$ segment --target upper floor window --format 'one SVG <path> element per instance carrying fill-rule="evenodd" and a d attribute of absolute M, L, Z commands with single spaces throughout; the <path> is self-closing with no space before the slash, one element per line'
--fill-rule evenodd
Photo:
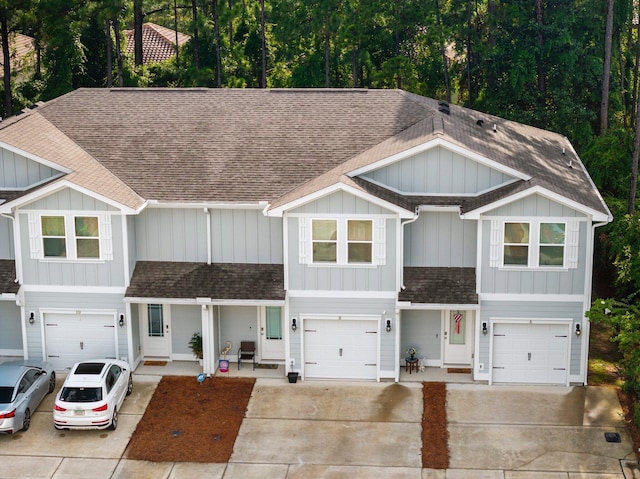
<path fill-rule="evenodd" d="M 517 222 L 504 222 L 502 230 L 502 262 L 498 261 L 493 247 L 490 261 L 492 266 L 546 268 L 577 268 L 577 261 L 579 234 L 579 223 L 573 220 L 568 222 L 549 222 L 539 221 Z M 492 230 L 496 232 L 499 227 L 496 219 L 492 221 Z M 492 237 L 492 245 L 497 245 L 497 239 L 495 233 Z"/>
<path fill-rule="evenodd" d="M 30 249 L 32 259 L 89 260 L 113 260 L 113 252 L 110 215 L 39 215 L 35 213 L 29 213 L 28 217 L 29 223 Z"/>
<path fill-rule="evenodd" d="M 310 219 L 310 233 L 307 237 L 307 219 L 300 216 L 300 263 L 350 265 L 362 265 L 385 264 L 385 219 L 326 218 L 316 218 Z M 307 257 L 307 242 L 310 242 L 310 258 Z"/>
<path fill-rule="evenodd" d="M 94 259 L 100 258 L 99 234 L 98 218 L 93 216 L 74 216 L 72 225 L 68 225 L 66 216 L 41 216 L 41 223 L 44 258 L 63 258 Z"/>

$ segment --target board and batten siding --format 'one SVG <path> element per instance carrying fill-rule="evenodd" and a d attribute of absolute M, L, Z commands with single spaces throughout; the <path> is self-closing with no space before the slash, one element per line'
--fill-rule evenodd
<path fill-rule="evenodd" d="M 23 279 L 24 285 L 70 286 L 93 287 L 124 287 L 126 279 L 124 271 L 122 223 L 120 216 L 111 214 L 111 226 L 113 258 L 106 260 L 72 260 L 42 259 L 32 258 L 30 254 L 30 236 L 28 214 L 19 214 L 20 220 L 20 232 L 22 256 Z"/>
<path fill-rule="evenodd" d="M 13 229 L 13 220 L 0 216 L 0 259 L 15 259 L 15 253 Z"/>
<path fill-rule="evenodd" d="M 378 367 L 379 371 L 387 371 L 394 370 L 396 362 L 395 355 L 395 334 L 393 328 L 390 334 L 386 332 L 384 323 L 387 318 L 391 319 L 395 329 L 394 313 L 395 309 L 395 299 L 364 299 L 355 297 L 351 298 L 316 298 L 292 297 L 289 301 L 289 318 L 285 318 L 285 324 L 290 324 L 291 318 L 304 318 L 307 314 L 319 318 L 325 314 L 329 319 L 342 315 L 346 316 L 350 315 L 369 316 L 379 318 L 380 336 L 380 363 Z M 294 370 L 302 372 L 302 338 L 304 334 L 302 323 L 296 331 L 289 333 L 289 348 L 290 357 L 295 363 Z"/>
<path fill-rule="evenodd" d="M 201 333 L 202 327 L 202 307 L 199 305 L 171 305 L 171 326 L 172 354 L 180 354 L 193 355 L 188 343 L 192 336 L 196 331 Z"/>
<path fill-rule="evenodd" d="M 53 211 L 59 214 L 66 211 L 73 212 L 118 212 L 118 209 L 97 199 L 77 191 L 66 187 L 65 189 L 58 191 L 38 200 L 21 207 L 21 210 L 48 210 Z"/>
<path fill-rule="evenodd" d="M 288 278 L 290 290 L 355 291 L 396 291 L 396 259 L 398 219 L 389 217 L 395 213 L 349 193 L 340 191 L 331 194 L 299 207 L 290 212 L 287 225 L 288 233 Z M 307 220 L 317 217 L 334 217 L 338 218 L 353 215 L 353 217 L 385 221 L 385 264 L 373 266 L 321 265 L 302 264 L 300 260 L 300 239 L 299 218 L 303 215 Z"/>
<path fill-rule="evenodd" d="M 26 291 L 25 296 L 25 307 L 26 314 L 31 311 L 35 312 L 36 320 L 33 325 L 27 324 L 26 330 L 29 358 L 38 359 L 43 359 L 43 340 L 44 336 L 42 317 L 42 310 L 48 311 L 52 310 L 77 311 L 85 310 L 95 312 L 115 313 L 117 319 L 120 314 L 125 314 L 126 310 L 122 295 L 118 294 L 96 293 L 47 293 Z M 120 328 L 116 326 L 119 357 L 128 357 L 127 332 L 127 327 Z"/>
<path fill-rule="evenodd" d="M 259 308 L 256 306 L 219 306 L 217 310 L 219 317 L 219 337 L 215 348 L 225 348 L 227 340 L 232 343 L 232 348 L 228 355 L 236 358 L 241 341 L 256 341 L 256 347 L 259 347 L 257 341 L 259 340 L 258 321 Z"/>
<path fill-rule="evenodd" d="M 404 364 L 403 360 L 407 355 L 406 351 L 411 347 L 417 348 L 417 357 L 429 360 L 442 361 L 442 341 L 440 336 L 442 328 L 442 322 L 441 317 L 443 313 L 439 310 L 403 310 L 401 313 L 401 323 L 400 364 Z"/>
<path fill-rule="evenodd" d="M 585 215 L 567 206 L 560 204 L 538 194 L 534 194 L 502 206 L 493 210 L 486 212 L 484 216 L 532 217 L 530 216 L 546 217 L 559 217 L 574 218 L 585 217 Z"/>
<path fill-rule="evenodd" d="M 20 308 L 16 304 L 15 300 L 7 300 L 5 301 L 0 301 L 0 320 L 1 324 L 0 345 L 0 355 L 14 355 L 16 351 L 22 351 L 23 347 L 22 339 L 21 316 Z"/>
<path fill-rule="evenodd" d="M 477 222 L 473 220 L 462 220 L 456 212 L 440 212 L 422 211 L 416 221 L 404 227 L 404 266 L 413 267 L 476 267 L 477 229 Z"/>
<path fill-rule="evenodd" d="M 495 170 L 443 147 L 436 147 L 390 165 L 362 175 L 362 177 L 404 193 L 425 194 L 474 194 L 498 187 L 513 180 L 510 176 Z"/>
<path fill-rule="evenodd" d="M 582 302 L 555 302 L 533 301 L 529 302 L 521 301 L 480 301 L 480 317 L 478 324 L 485 322 L 490 325 L 490 319 L 515 319 L 523 320 L 532 319 L 547 320 L 551 318 L 566 320 L 571 319 L 573 322 L 570 330 L 575 332 L 575 323 L 582 323 L 584 313 Z M 584 335 L 578 336 L 570 333 L 569 338 L 571 344 L 570 349 L 570 375 L 581 375 L 581 356 L 584 343 L 588 338 Z M 490 365 L 490 343 L 493 332 L 491 327 L 487 335 L 480 335 L 476 363 L 484 363 L 485 371 Z"/>
<path fill-rule="evenodd" d="M 0 189 L 23 189 L 46 180 L 59 174 L 59 172 L 50 167 L 29 159 L 17 153 L 1 148 L 0 149 Z"/>

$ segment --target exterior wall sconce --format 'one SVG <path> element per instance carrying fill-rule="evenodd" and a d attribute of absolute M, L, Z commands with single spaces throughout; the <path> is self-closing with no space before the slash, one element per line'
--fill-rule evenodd
<path fill-rule="evenodd" d="M 292 322 L 291 327 L 292 331 L 294 331 L 294 333 L 297 329 L 296 318 L 292 318 Z"/>
<path fill-rule="evenodd" d="M 580 324 L 576 324 L 575 327 L 575 332 L 576 336 L 580 336 L 581 334 L 581 328 Z"/>
<path fill-rule="evenodd" d="M 483 335 L 487 335 L 488 331 L 487 324 L 488 323 L 484 322 L 482 324 L 482 333 Z"/>
<path fill-rule="evenodd" d="M 120 314 L 118 323 L 120 327 L 123 327 L 125 323 L 124 316 L 123 314 Z"/>
<path fill-rule="evenodd" d="M 389 332 L 390 332 L 392 328 L 391 325 L 391 321 L 392 320 L 388 319 L 386 321 L 386 331 Z"/>
<path fill-rule="evenodd" d="M 29 315 L 29 316 L 28 320 L 30 325 L 33 325 L 35 322 L 35 314 L 32 310 Z"/>

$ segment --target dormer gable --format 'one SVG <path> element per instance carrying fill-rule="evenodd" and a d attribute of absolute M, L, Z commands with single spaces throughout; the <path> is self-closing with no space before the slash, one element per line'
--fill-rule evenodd
<path fill-rule="evenodd" d="M 64 168 L 42 159 L 34 157 L 0 142 L 0 190 L 5 191 L 25 191 L 33 188 L 59 177 L 63 176 L 67 172 Z"/>

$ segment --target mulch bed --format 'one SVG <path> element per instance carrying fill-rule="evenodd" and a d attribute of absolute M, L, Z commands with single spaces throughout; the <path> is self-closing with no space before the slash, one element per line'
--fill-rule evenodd
<path fill-rule="evenodd" d="M 125 458 L 158 462 L 180 462 L 225 463 L 230 459 L 235 441 L 246 411 L 255 381 L 253 378 L 208 378 L 201 384 L 191 377 L 164 376 L 160 382 L 142 418 L 138 424 L 125 453 Z"/>
<path fill-rule="evenodd" d="M 447 392 L 445 383 L 437 382 L 425 382 L 423 385 L 423 391 L 424 411 L 422 419 L 422 467 L 433 469 L 447 469 L 449 465 L 449 455 L 448 444 L 449 436 L 447 424 L 446 401 Z"/>
<path fill-rule="evenodd" d="M 623 410 L 626 424 L 633 443 L 633 449 L 640 464 L 640 431 L 634 420 L 634 407 L 640 407 L 639 399 L 635 394 L 626 392 L 618 388 L 617 391 L 619 401 Z"/>

